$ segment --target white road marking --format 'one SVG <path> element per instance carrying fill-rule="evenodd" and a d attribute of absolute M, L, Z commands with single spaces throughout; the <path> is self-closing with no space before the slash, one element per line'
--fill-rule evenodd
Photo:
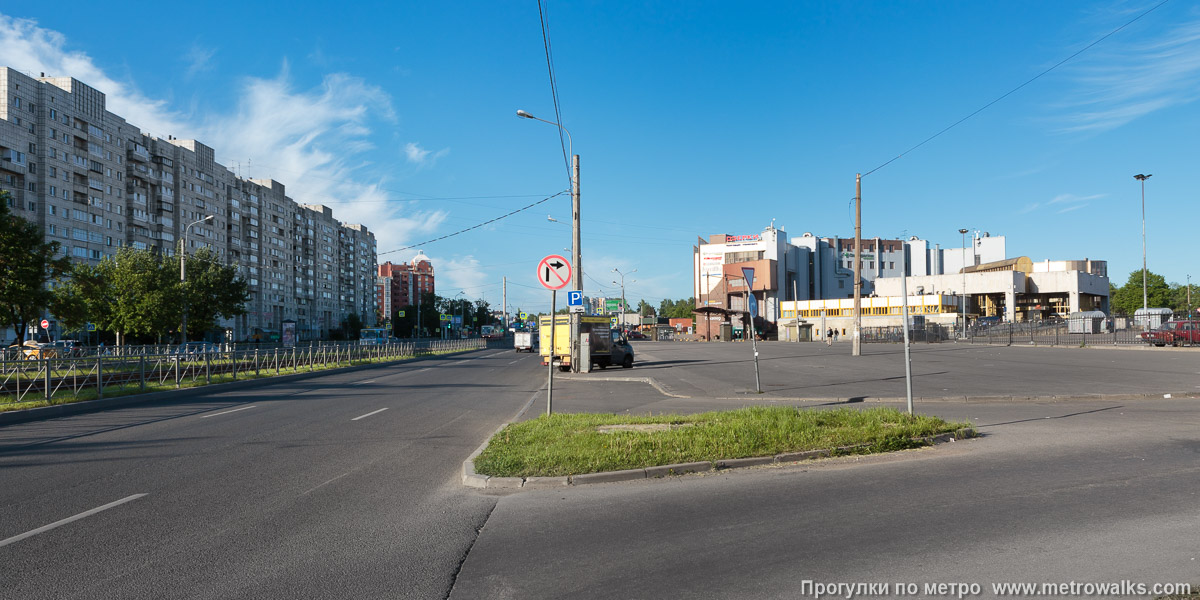
<path fill-rule="evenodd" d="M 206 415 L 201 416 L 200 418 L 206 418 L 228 414 L 244 410 L 250 409 L 256 407 L 256 405 L 247 406 L 235 409 L 218 413 Z"/>
<path fill-rule="evenodd" d="M 388 408 L 383 408 L 360 416 L 355 418 L 351 419 L 352 421 L 356 421 L 382 412 L 388 410 Z"/>
<path fill-rule="evenodd" d="M 355 385 L 363 385 L 368 384 L 375 383 L 376 380 L 368 380 L 364 381 L 356 382 Z"/>
<path fill-rule="evenodd" d="M 0 540 L 0 547 L 8 545 L 61 526 L 93 515 L 103 511 L 140 498 L 146 496 L 146 493 L 139 493 L 110 503 L 35 529 L 30 531 L 4 540 Z"/>

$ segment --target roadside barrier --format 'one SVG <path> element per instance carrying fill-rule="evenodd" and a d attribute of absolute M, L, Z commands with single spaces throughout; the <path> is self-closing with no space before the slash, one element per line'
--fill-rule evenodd
<path fill-rule="evenodd" d="M 316 344 L 286 348 L 276 347 L 245 347 L 194 351 L 175 348 L 171 352 L 160 346 L 110 348 L 106 350 L 90 349 L 92 355 L 82 356 L 19 358 L 10 355 L 0 362 L 0 405 L 41 400 L 51 404 L 150 391 L 158 391 L 233 381 L 400 360 L 432 355 L 469 351 L 502 346 L 502 340 L 470 339 L 406 341 L 374 345 L 359 345 L 354 343 Z"/>

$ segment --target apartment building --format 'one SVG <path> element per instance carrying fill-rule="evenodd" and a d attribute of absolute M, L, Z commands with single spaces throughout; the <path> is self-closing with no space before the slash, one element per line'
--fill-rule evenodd
<path fill-rule="evenodd" d="M 419 252 L 409 263 L 394 264 L 389 261 L 378 265 L 378 269 L 376 293 L 377 309 L 384 318 L 390 318 L 398 311 L 407 306 L 414 306 L 418 304 L 418 299 L 422 294 L 435 293 L 435 277 L 434 268 L 429 258 L 423 252 Z"/>
<path fill-rule="evenodd" d="M 243 178 L 215 160 L 215 150 L 198 141 L 153 136 L 106 109 L 105 94 L 71 77 L 34 77 L 0 66 L 0 189 L 11 192 L 13 213 L 41 226 L 47 239 L 60 242 L 64 254 L 78 261 L 98 262 L 126 245 L 177 257 L 181 247 L 190 254 L 205 246 L 224 264 L 234 265 L 251 286 L 246 314 L 219 324 L 230 340 L 269 339 L 281 331 L 284 320 L 296 321 L 299 340 L 324 338 L 354 313 L 370 326 L 374 324 L 375 237 L 365 226 L 338 222 L 328 207 L 296 204 L 278 181 Z"/>

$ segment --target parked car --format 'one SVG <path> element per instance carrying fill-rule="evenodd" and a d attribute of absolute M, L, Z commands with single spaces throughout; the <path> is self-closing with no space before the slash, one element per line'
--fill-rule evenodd
<path fill-rule="evenodd" d="M 52 344 L 38 342 L 34 340 L 26 340 L 22 347 L 22 353 L 26 359 L 31 360 L 46 358 L 59 358 L 59 349 Z"/>
<path fill-rule="evenodd" d="M 639 331 L 631 331 L 626 334 L 626 339 L 631 340 L 645 340 L 649 337 L 643 333 Z"/>
<path fill-rule="evenodd" d="M 1147 343 L 1156 346 L 1194 344 L 1200 344 L 1200 321 L 1192 320 L 1181 320 L 1179 321 L 1169 321 L 1157 328 L 1140 334 L 1141 339 Z"/>
<path fill-rule="evenodd" d="M 52 345 L 57 349 L 59 357 L 80 357 L 84 355 L 83 348 L 74 340 L 59 340 L 52 343 Z"/>

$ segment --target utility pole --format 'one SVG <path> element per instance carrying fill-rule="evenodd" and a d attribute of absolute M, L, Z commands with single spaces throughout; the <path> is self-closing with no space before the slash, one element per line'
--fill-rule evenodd
<path fill-rule="evenodd" d="M 502 322 L 503 328 L 503 335 L 507 335 L 509 325 L 509 319 L 507 307 L 507 280 L 506 276 L 502 278 L 502 307 L 503 317 Z"/>
<path fill-rule="evenodd" d="M 853 288 L 854 292 L 853 313 L 854 321 L 852 339 L 852 356 L 861 356 L 861 350 L 861 229 L 861 174 L 856 174 L 855 217 L 854 269 L 854 277 Z"/>
<path fill-rule="evenodd" d="M 573 242 L 572 289 L 581 292 L 583 288 L 583 273 L 581 263 L 580 206 L 580 157 L 577 153 L 572 158 L 572 228 Z M 571 345 L 571 367 L 574 372 L 579 372 L 580 350 L 580 319 L 581 313 L 571 312 L 570 317 Z"/>

